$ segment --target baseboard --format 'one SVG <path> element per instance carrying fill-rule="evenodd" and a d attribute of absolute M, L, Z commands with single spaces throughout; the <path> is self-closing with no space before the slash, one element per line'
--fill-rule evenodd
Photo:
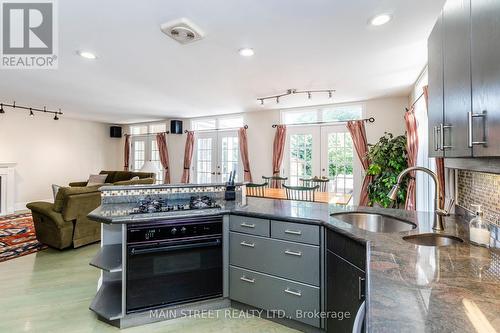
<path fill-rule="evenodd" d="M 25 202 L 19 202 L 15 203 L 14 208 L 15 212 L 22 211 L 27 211 L 26 205 L 30 202 L 39 201 L 49 202 L 53 203 L 53 198 L 48 198 L 50 199 L 31 200 L 33 201 Z"/>

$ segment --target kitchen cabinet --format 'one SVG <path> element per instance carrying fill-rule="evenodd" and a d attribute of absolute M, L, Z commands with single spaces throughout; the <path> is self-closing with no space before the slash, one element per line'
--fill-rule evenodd
<path fill-rule="evenodd" d="M 471 79 L 470 64 L 471 60 L 470 51 L 470 38 L 466 38 L 470 33 L 470 0 L 448 0 L 443 10 L 443 17 L 442 21 L 443 33 L 443 45 L 444 93 L 444 120 L 439 130 L 441 137 L 441 148 L 445 157 L 466 157 L 471 156 L 471 149 L 468 144 L 467 138 L 468 122 L 468 113 L 471 109 Z"/>
<path fill-rule="evenodd" d="M 366 246 L 359 242 L 337 233 L 332 230 L 327 231 L 326 278 L 326 306 L 327 312 L 336 316 L 329 315 L 326 324 L 327 332 L 356 332 L 355 325 L 360 327 L 364 319 L 363 315 L 366 290 Z M 359 312 L 358 321 L 355 321 Z"/>
<path fill-rule="evenodd" d="M 500 2 L 495 0 L 448 0 L 428 39 L 429 103 L 429 157 L 500 157 L 500 82 L 500 19 Z"/>
<path fill-rule="evenodd" d="M 444 95 L 443 88 L 444 90 L 443 53 L 443 38 L 442 15 L 440 15 L 434 27 L 428 40 L 428 89 L 429 93 L 428 106 L 429 141 L 429 157 L 443 157 L 443 152 L 440 148 L 440 143 L 441 139 L 440 132 L 440 127 L 443 122 L 444 112 Z"/>
<path fill-rule="evenodd" d="M 500 156 L 500 39 L 500 0 L 472 0 L 471 5 L 471 58 L 472 94 L 472 113 L 468 120 L 471 122 L 472 132 L 468 142 L 473 144 L 473 155 L 478 157 L 487 156 Z"/>

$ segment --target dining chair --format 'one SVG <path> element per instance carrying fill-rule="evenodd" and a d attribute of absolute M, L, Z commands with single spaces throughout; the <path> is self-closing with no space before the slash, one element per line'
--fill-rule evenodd
<path fill-rule="evenodd" d="M 330 180 L 331 179 L 325 178 L 314 177 L 312 178 L 306 179 L 302 178 L 298 179 L 302 182 L 302 186 L 309 187 L 319 186 L 317 191 L 322 192 L 328 192 L 328 187 Z"/>
<path fill-rule="evenodd" d="M 268 184 L 267 182 L 261 184 L 251 183 L 246 184 L 246 195 L 250 197 L 264 197 L 265 195 L 265 188 L 267 188 Z"/>
<path fill-rule="evenodd" d="M 316 191 L 319 187 L 319 185 L 313 186 L 314 187 L 298 186 L 293 186 L 283 185 L 284 189 L 285 187 L 286 195 L 287 199 L 291 200 L 306 201 L 315 201 L 315 193 Z"/>
<path fill-rule="evenodd" d="M 263 180 L 268 183 L 268 188 L 283 188 L 283 186 L 286 180 L 288 180 L 288 178 L 287 177 L 275 176 L 266 177 L 268 176 L 262 176 Z"/>

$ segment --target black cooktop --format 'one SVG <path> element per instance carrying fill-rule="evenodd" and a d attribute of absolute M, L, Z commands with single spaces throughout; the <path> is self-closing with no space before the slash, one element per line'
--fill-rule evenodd
<path fill-rule="evenodd" d="M 216 208 L 222 208 L 216 201 L 211 198 L 207 196 L 191 196 L 189 200 L 176 200 L 164 199 L 153 197 L 148 197 L 138 202 L 136 207 L 132 209 L 131 214 L 157 213 L 188 210 L 192 210 Z"/>

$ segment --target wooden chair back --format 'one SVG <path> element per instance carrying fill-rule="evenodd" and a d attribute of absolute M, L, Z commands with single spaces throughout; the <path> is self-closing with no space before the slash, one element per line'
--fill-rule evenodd
<path fill-rule="evenodd" d="M 319 187 L 318 185 L 312 187 L 298 186 L 291 186 L 283 185 L 284 189 L 285 187 L 287 199 L 291 200 L 306 201 L 315 201 L 315 193 Z"/>
<path fill-rule="evenodd" d="M 289 179 L 287 177 L 275 176 L 266 177 L 268 176 L 262 176 L 263 180 L 268 183 L 268 188 L 283 188 L 284 183 Z"/>
<path fill-rule="evenodd" d="M 261 184 L 251 183 L 246 184 L 246 195 L 250 197 L 264 197 L 265 195 L 265 188 L 269 187 L 267 182 Z"/>
<path fill-rule="evenodd" d="M 328 178 L 324 178 L 314 177 L 313 178 L 305 179 L 301 178 L 300 181 L 302 182 L 302 186 L 307 187 L 311 187 L 318 186 L 318 190 L 316 191 L 323 192 L 328 192 L 328 186 L 330 181 Z"/>

